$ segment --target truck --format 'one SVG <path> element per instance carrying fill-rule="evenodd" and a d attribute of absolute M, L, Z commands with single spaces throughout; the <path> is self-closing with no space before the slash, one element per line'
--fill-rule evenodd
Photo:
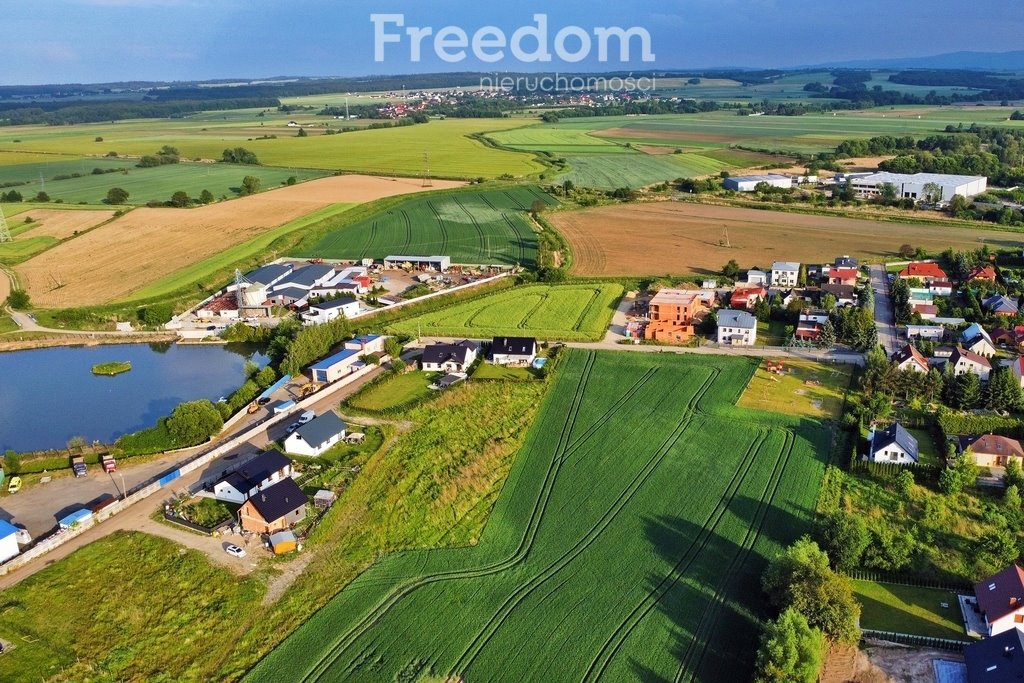
<path fill-rule="evenodd" d="M 116 461 L 114 457 L 108 454 L 106 454 L 101 457 L 101 462 L 104 472 L 109 473 L 116 471 Z"/>
<path fill-rule="evenodd" d="M 83 456 L 73 456 L 71 459 L 71 464 L 76 477 L 84 477 L 87 473 L 87 469 Z"/>

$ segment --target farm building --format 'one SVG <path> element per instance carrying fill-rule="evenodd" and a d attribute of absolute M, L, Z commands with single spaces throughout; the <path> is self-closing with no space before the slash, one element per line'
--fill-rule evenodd
<path fill-rule="evenodd" d="M 213 493 L 215 498 L 222 501 L 240 504 L 257 492 L 268 487 L 281 480 L 292 476 L 293 470 L 291 461 L 277 450 L 267 450 L 242 465 L 237 471 L 227 475 L 213 486 Z"/>
<path fill-rule="evenodd" d="M 18 535 L 18 528 L 5 520 L 0 520 L 0 563 L 3 563 L 19 554 Z"/>
<path fill-rule="evenodd" d="M 955 376 L 971 373 L 975 374 L 983 381 L 988 381 L 992 368 L 990 361 L 984 357 L 961 347 L 957 347 L 949 358 L 948 363 L 952 364 L 952 371 Z"/>
<path fill-rule="evenodd" d="M 652 340 L 674 342 L 684 342 L 692 338 L 695 332 L 694 325 L 700 322 L 708 312 L 707 293 L 692 290 L 662 289 L 649 302 L 649 315 L 650 321 L 645 330 L 645 339 Z"/>
<path fill-rule="evenodd" d="M 361 354 L 358 350 L 346 348 L 341 351 L 310 366 L 311 377 L 314 382 L 325 383 L 333 382 L 361 368 L 365 365 L 359 358 Z"/>
<path fill-rule="evenodd" d="M 790 287 L 794 287 L 798 286 L 800 263 L 794 262 L 776 262 L 772 264 L 771 277 L 771 285 L 777 288 Z"/>
<path fill-rule="evenodd" d="M 308 291 L 325 284 L 335 277 L 335 271 L 334 266 L 318 264 L 314 264 L 295 270 L 277 283 L 271 292 L 291 288 L 296 288 Z"/>
<path fill-rule="evenodd" d="M 293 272 L 293 266 L 289 264 L 269 264 L 248 273 L 243 277 L 251 284 L 244 285 L 243 303 L 248 306 L 258 306 L 267 300 L 270 290 Z"/>
<path fill-rule="evenodd" d="M 891 360 L 896 365 L 899 370 L 907 370 L 922 373 L 927 373 L 929 369 L 928 361 L 917 349 L 913 344 L 907 344 L 901 349 L 894 353 Z"/>
<path fill-rule="evenodd" d="M 196 309 L 195 315 L 200 318 L 219 318 L 225 320 L 237 320 L 240 314 L 236 296 L 233 292 L 214 297 Z"/>
<path fill-rule="evenodd" d="M 991 434 L 984 435 L 964 436 L 959 437 L 958 444 L 961 453 L 970 448 L 975 464 L 984 467 L 1005 467 L 1010 459 L 1014 459 L 1020 464 L 1024 464 L 1024 450 L 1019 441 L 1008 437 Z"/>
<path fill-rule="evenodd" d="M 266 488 L 247 500 L 238 511 L 239 521 L 242 529 L 256 533 L 269 534 L 288 528 L 305 518 L 305 508 L 308 498 L 292 478 L 286 478 L 270 487 Z"/>
<path fill-rule="evenodd" d="M 325 324 L 341 317 L 350 318 L 358 314 L 360 307 L 358 300 L 354 298 L 345 297 L 309 305 L 308 310 L 302 314 L 303 325 L 314 325 Z"/>
<path fill-rule="evenodd" d="M 1017 631 L 1016 625 L 1024 622 L 1024 570 L 1014 564 L 996 574 L 977 583 L 974 588 L 977 601 L 977 605 L 984 617 L 988 632 L 986 636 L 994 636 L 1007 631 Z"/>
<path fill-rule="evenodd" d="M 288 530 L 283 530 L 270 535 L 268 541 L 272 550 L 276 556 L 290 552 L 294 552 L 297 548 L 297 539 L 294 533 Z"/>
<path fill-rule="evenodd" d="M 431 344 L 425 348 L 421 360 L 422 370 L 429 372 L 465 372 L 470 365 L 476 360 L 480 349 L 480 342 L 464 340 L 453 344 Z"/>
<path fill-rule="evenodd" d="M 446 256 L 421 256 L 399 255 L 391 255 L 384 258 L 384 268 L 388 270 L 406 269 L 419 270 L 430 270 L 440 272 L 445 272 L 451 267 L 450 257 Z"/>
<path fill-rule="evenodd" d="M 1024 631 L 1012 626 L 995 636 L 967 644 L 963 650 L 966 672 L 967 683 L 1016 683 L 1024 678 Z"/>
<path fill-rule="evenodd" d="M 881 172 L 864 175 L 849 176 L 849 183 L 854 192 L 862 197 L 871 197 L 881 195 L 881 186 L 888 184 L 896 187 L 896 198 L 907 198 L 917 200 L 928 200 L 926 186 L 935 185 L 941 195 L 937 198 L 932 197 L 930 201 L 949 202 L 955 194 L 968 198 L 985 192 L 987 187 L 987 178 L 983 176 L 970 176 L 927 173 L 905 174 Z"/>
<path fill-rule="evenodd" d="M 919 455 L 918 442 L 899 422 L 895 422 L 883 431 L 872 431 L 869 436 L 871 444 L 868 459 L 875 462 L 882 462 L 902 464 L 917 464 Z"/>
<path fill-rule="evenodd" d="M 717 340 L 719 344 L 735 346 L 753 346 L 756 340 L 757 328 L 757 321 L 755 317 L 746 311 L 723 309 L 718 312 Z"/>
<path fill-rule="evenodd" d="M 794 184 L 792 177 L 779 174 L 766 174 L 762 175 L 755 175 L 730 177 L 723 180 L 723 189 L 741 192 L 754 192 L 759 184 L 764 183 L 776 188 L 791 189 Z"/>
<path fill-rule="evenodd" d="M 318 457 L 335 445 L 345 437 L 346 425 L 333 411 L 328 411 L 297 429 L 284 440 L 284 447 L 286 452 L 309 457 Z"/>
<path fill-rule="evenodd" d="M 503 337 L 495 337 L 492 341 L 490 353 L 490 362 L 496 365 L 513 366 L 529 366 L 537 356 L 537 343 L 535 338 Z"/>

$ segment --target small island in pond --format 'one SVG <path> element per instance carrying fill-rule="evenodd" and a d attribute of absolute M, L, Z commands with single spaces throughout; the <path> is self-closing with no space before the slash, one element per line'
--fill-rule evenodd
<path fill-rule="evenodd" d="M 92 373 L 96 375 L 112 376 L 124 373 L 130 371 L 132 368 L 131 362 L 127 361 L 99 363 L 92 367 Z"/>

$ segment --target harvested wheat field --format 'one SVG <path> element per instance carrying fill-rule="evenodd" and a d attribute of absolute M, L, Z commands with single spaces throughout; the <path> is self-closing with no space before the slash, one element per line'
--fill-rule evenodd
<path fill-rule="evenodd" d="M 230 201 L 191 209 L 139 208 L 112 222 L 59 245 L 19 265 L 17 271 L 37 307 L 59 308 L 101 304 L 121 299 L 148 284 L 278 226 L 332 204 L 365 202 L 385 197 L 422 191 L 422 181 L 353 175 L 325 178 Z M 464 183 L 434 180 L 434 189 L 457 187 Z"/>
<path fill-rule="evenodd" d="M 937 252 L 948 248 L 977 249 L 983 242 L 995 248 L 1019 248 L 1021 234 L 1005 231 L 897 223 L 678 202 L 665 202 L 655 204 L 619 205 L 550 214 L 549 219 L 568 241 L 573 253 L 572 273 L 583 275 L 609 276 L 717 273 L 732 258 L 743 268 L 755 266 L 769 267 L 773 261 L 783 260 L 818 263 L 846 254 L 868 260 L 894 256 L 903 243 Z M 727 228 L 730 247 L 722 245 Z"/>
<path fill-rule="evenodd" d="M 32 209 L 17 216 L 18 221 L 30 217 L 35 221 L 35 226 L 19 234 L 19 238 L 49 236 L 58 239 L 64 239 L 98 225 L 112 218 L 116 211 L 80 210 Z"/>

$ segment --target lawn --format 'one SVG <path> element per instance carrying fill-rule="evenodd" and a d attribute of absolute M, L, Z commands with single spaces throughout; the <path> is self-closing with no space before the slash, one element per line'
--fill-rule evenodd
<path fill-rule="evenodd" d="M 347 405 L 358 410 L 370 412 L 381 412 L 394 410 L 423 399 L 431 393 L 429 386 L 438 375 L 437 373 L 428 373 L 415 370 L 402 374 L 389 376 L 382 380 L 369 385 L 347 400 Z"/>
<path fill-rule="evenodd" d="M 856 596 L 862 606 L 861 626 L 865 628 L 956 640 L 967 640 L 962 623 L 962 617 L 955 593 L 938 589 L 906 586 L 893 584 L 856 580 L 853 585 Z M 944 602 L 949 607 L 941 607 Z"/>
<path fill-rule="evenodd" d="M 939 467 L 945 466 L 945 454 L 940 452 L 936 442 L 935 436 L 928 429 L 908 428 L 908 431 L 917 439 L 919 447 L 919 462 L 923 465 L 933 465 Z"/>
<path fill-rule="evenodd" d="M 769 373 L 763 364 L 758 368 L 739 401 L 740 406 L 790 415 L 820 419 L 840 415 L 846 391 L 851 383 L 852 366 L 838 364 L 828 365 L 805 360 L 786 359 L 780 362 L 784 365 L 784 374 Z"/>
<path fill-rule="evenodd" d="M 497 336 L 533 336 L 545 341 L 559 340 L 572 341 L 596 341 L 602 339 L 624 288 L 620 284 L 609 283 L 593 285 L 553 285 L 537 284 L 520 287 L 458 304 L 416 317 L 409 318 L 392 325 L 395 331 L 414 335 L 419 333 L 425 336 L 487 338 Z"/>
<path fill-rule="evenodd" d="M 655 680 L 736 681 L 750 679 L 760 620 L 769 613 L 756 586 L 769 557 L 808 529 L 830 435 L 817 422 L 737 409 L 732 405 L 756 367 L 750 359 L 572 351 L 563 360 L 479 541 L 461 549 L 387 554 L 347 586 L 248 675 L 249 681 L 360 681 L 415 680 L 424 675 L 449 680 Z M 417 495 L 434 488 L 429 477 L 408 491 Z M 429 497 L 444 501 L 445 491 L 437 488 Z M 526 389 L 542 383 L 508 384 Z M 462 389 L 495 386 L 480 382 Z"/>
<path fill-rule="evenodd" d="M 787 342 L 785 333 L 786 324 L 781 321 L 773 320 L 771 321 L 758 321 L 757 326 L 757 332 L 756 345 L 761 346 L 784 346 Z"/>
<path fill-rule="evenodd" d="M 537 257 L 537 238 L 527 213 L 537 200 L 551 207 L 558 202 L 534 186 L 522 186 L 502 189 L 442 191 L 384 204 L 381 209 L 356 221 L 340 221 L 337 228 L 312 235 L 291 252 L 296 256 L 346 259 L 381 258 L 394 254 L 449 255 L 454 263 L 534 265 Z"/>
<path fill-rule="evenodd" d="M 537 379 L 537 374 L 532 370 L 528 368 L 512 367 L 506 367 L 484 362 L 480 364 L 471 377 L 475 380 L 493 380 L 526 381 Z"/>

